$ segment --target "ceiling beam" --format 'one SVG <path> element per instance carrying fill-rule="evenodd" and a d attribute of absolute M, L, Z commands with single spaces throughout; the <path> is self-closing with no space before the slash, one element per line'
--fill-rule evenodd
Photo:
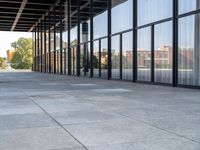
<path fill-rule="evenodd" d="M 15 31 L 14 30 L 16 26 L 23 11 L 26 5 L 28 0 L 23 0 L 22 2 L 19 10 L 16 17 L 11 29 L 11 31 Z"/>

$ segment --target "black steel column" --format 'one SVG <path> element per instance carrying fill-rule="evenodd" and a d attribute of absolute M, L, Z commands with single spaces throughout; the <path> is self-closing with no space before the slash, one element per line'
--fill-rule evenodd
<path fill-rule="evenodd" d="M 34 40 L 35 44 L 34 46 L 35 46 L 34 56 L 35 54 L 34 61 L 34 71 L 36 71 L 36 60 L 37 54 L 36 49 L 37 51 L 37 44 L 36 46 L 37 41 L 36 43 L 37 37 L 36 39 L 37 33 L 37 28 L 35 26 L 35 42 Z"/>
<path fill-rule="evenodd" d="M 46 15 L 44 18 L 44 63 L 45 61 L 44 66 L 45 64 L 44 69 L 45 74 L 47 71 L 46 66 L 47 66 L 46 62 L 47 64 L 46 57 L 47 56 L 46 53 L 47 53 L 46 48 Z"/>
<path fill-rule="evenodd" d="M 152 25 L 151 28 L 151 82 L 154 82 L 154 25 Z"/>
<path fill-rule="evenodd" d="M 77 76 L 80 76 L 80 0 L 77 0 L 77 7 L 78 11 L 77 18 Z"/>
<path fill-rule="evenodd" d="M 101 77 L 101 39 L 99 39 L 99 77 Z"/>
<path fill-rule="evenodd" d="M 71 26 L 71 15 L 70 17 L 71 13 L 71 10 L 70 12 L 71 8 L 71 0 L 68 0 L 68 11 L 67 9 L 68 13 L 67 11 L 68 16 L 67 14 L 68 18 L 67 17 L 68 21 L 68 75 L 71 75 L 71 47 L 69 46 L 71 46 L 70 42 L 71 44 L 70 36 L 71 32 L 70 34 Z"/>
<path fill-rule="evenodd" d="M 57 71 L 55 70 L 57 69 L 56 66 L 56 12 L 55 7 L 54 5 L 53 12 L 54 14 L 53 15 L 54 21 L 53 19 L 54 33 L 54 41 L 53 39 L 54 45 L 54 73 L 55 75 Z"/>
<path fill-rule="evenodd" d="M 173 86 L 177 86 L 178 82 L 178 17 L 177 19 L 178 13 L 178 0 L 173 0 Z"/>
<path fill-rule="evenodd" d="M 111 78 L 111 70 L 112 66 L 111 61 L 111 11 L 112 1 L 111 0 L 107 0 L 107 3 L 108 7 L 107 5 L 108 13 L 108 80 L 112 79 Z"/>
<path fill-rule="evenodd" d="M 41 31 L 40 35 L 41 39 L 40 40 L 41 44 L 40 42 L 41 46 L 40 55 L 41 55 L 40 60 L 41 58 L 40 62 L 41 60 L 41 67 L 40 65 L 41 70 L 39 71 L 43 72 L 43 34 L 42 36 L 43 27 L 42 20 L 41 23 Z"/>
<path fill-rule="evenodd" d="M 63 72 L 63 53 L 62 55 L 63 50 L 62 37 L 62 32 L 63 28 L 62 19 L 63 18 L 62 15 L 63 17 L 62 12 L 63 14 L 62 7 L 62 1 L 60 0 L 59 5 L 60 3 L 60 74 L 64 73 Z"/>
<path fill-rule="evenodd" d="M 123 39 L 122 34 L 120 34 L 120 40 L 119 38 L 120 48 L 120 78 L 122 81 L 122 73 L 123 69 L 122 71 L 123 67 L 122 66 L 123 62 L 121 61 L 123 61 L 122 56 L 123 58 L 122 50 L 123 46 L 122 48 L 123 44 L 122 46 L 123 42 L 122 44 L 122 37 Z"/>
<path fill-rule="evenodd" d="M 93 0 L 90 0 L 90 42 L 91 40 L 90 45 L 90 76 L 92 79 L 93 75 L 93 71 L 94 73 L 93 68 L 93 52 L 94 54 L 93 50 L 94 52 L 93 48 L 94 50 L 93 43 L 93 37 L 94 39 L 93 34 Z"/>
<path fill-rule="evenodd" d="M 139 0 L 134 0 L 133 3 L 133 82 L 136 82 L 137 80 L 137 28 L 136 30 L 137 26 L 137 20 L 138 22 L 137 17 L 137 1 Z"/>
<path fill-rule="evenodd" d="M 37 47 L 38 45 L 38 49 L 37 54 L 38 52 L 37 57 L 37 63 L 38 61 L 37 68 L 38 73 L 39 71 L 40 58 L 39 55 L 40 57 L 40 52 L 39 47 L 40 49 L 39 36 L 39 32 L 40 34 L 39 25 L 40 27 L 39 23 L 37 29 L 38 27 L 38 35 L 37 33 L 38 39 L 36 40 L 38 40 L 37 44 L 38 43 Z"/>
<path fill-rule="evenodd" d="M 48 55 L 49 59 L 49 63 L 48 61 L 49 65 L 49 72 L 50 74 L 52 70 L 50 69 L 52 69 L 51 66 L 51 31 L 50 27 L 51 19 L 50 13 L 49 11 L 48 18 L 48 45 L 49 51 L 48 49 L 49 53 L 49 57 Z"/>

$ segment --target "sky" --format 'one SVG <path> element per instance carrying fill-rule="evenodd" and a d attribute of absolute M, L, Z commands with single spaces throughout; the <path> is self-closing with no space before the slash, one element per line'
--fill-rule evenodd
<path fill-rule="evenodd" d="M 0 57 L 6 57 L 6 51 L 9 49 L 11 49 L 11 43 L 17 41 L 18 38 L 23 37 L 28 38 L 32 38 L 32 33 L 30 32 L 10 32 L 0 31 Z"/>

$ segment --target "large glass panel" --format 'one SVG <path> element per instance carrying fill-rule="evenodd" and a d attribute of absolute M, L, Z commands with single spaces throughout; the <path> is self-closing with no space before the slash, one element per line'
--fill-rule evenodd
<path fill-rule="evenodd" d="M 100 63 L 99 56 L 99 40 L 97 40 L 93 42 L 94 49 L 93 50 L 93 76 L 95 77 L 99 77 L 99 67 Z"/>
<path fill-rule="evenodd" d="M 85 69 L 84 67 L 85 65 L 84 66 L 85 61 L 83 60 L 85 60 L 84 56 L 85 58 L 84 49 L 84 44 L 81 44 L 80 47 L 80 75 L 83 76 L 84 76 Z"/>
<path fill-rule="evenodd" d="M 90 5 L 89 0 L 85 0 L 87 1 L 84 1 L 80 4 L 83 6 L 84 4 L 85 8 L 84 6 L 80 11 L 80 20 L 81 18 L 80 23 L 81 21 L 80 28 L 80 42 L 83 43 L 88 42 L 90 39 L 90 19 L 89 21 L 90 17 Z"/>
<path fill-rule="evenodd" d="M 127 32 L 129 33 L 124 33 L 122 37 L 122 79 L 127 80 L 132 80 L 133 78 L 133 32 Z"/>
<path fill-rule="evenodd" d="M 179 0 L 179 14 L 187 13 L 188 12 L 193 11 L 200 8 L 200 0 Z"/>
<path fill-rule="evenodd" d="M 51 44 L 49 45 L 51 45 L 50 49 L 51 51 L 50 55 L 51 61 L 51 65 L 50 63 L 51 67 L 50 66 L 52 74 L 54 70 L 54 30 L 49 31 L 51 32 L 50 35 L 50 40 Z"/>
<path fill-rule="evenodd" d="M 59 30 L 61 29 L 57 28 L 56 33 L 56 69 L 57 71 L 55 72 L 60 73 L 60 34 Z"/>
<path fill-rule="evenodd" d="M 186 17 L 179 19 L 179 34 L 178 40 L 179 38 L 178 44 L 179 42 L 178 57 L 178 82 L 179 84 L 190 85 L 200 85 L 200 15 L 198 14 L 196 15 L 194 15 Z"/>
<path fill-rule="evenodd" d="M 33 31 L 32 34 L 32 47 L 33 51 L 32 52 L 33 60 L 32 71 L 34 71 L 35 67 L 35 50 L 36 52 L 35 45 L 36 44 L 35 41 L 36 43 L 35 38 L 35 31 Z"/>
<path fill-rule="evenodd" d="M 36 43 L 36 49 L 35 49 L 36 51 L 35 62 L 36 60 L 35 65 L 36 63 L 35 69 L 36 67 L 36 71 L 38 71 L 38 66 L 37 68 L 38 60 L 38 32 L 36 27 L 36 36 L 35 34 L 36 38 L 35 41 L 36 39 L 35 45 Z"/>
<path fill-rule="evenodd" d="M 101 40 L 101 77 L 103 78 L 107 78 L 108 74 L 108 57 L 107 42 L 107 38 L 105 38 Z"/>
<path fill-rule="evenodd" d="M 93 8 L 94 16 L 93 25 L 94 39 L 102 37 L 107 36 L 108 31 L 107 24 L 107 0 L 102 0 L 100 1 L 94 1 Z"/>
<path fill-rule="evenodd" d="M 118 34 L 117 36 L 113 36 L 112 39 L 112 53 L 111 51 L 112 55 L 111 57 L 112 63 L 112 78 L 115 79 L 120 79 L 120 39 Z"/>
<path fill-rule="evenodd" d="M 45 53 L 44 46 L 45 42 L 44 41 L 44 30 L 42 33 L 42 70 L 44 73 L 45 69 L 45 62 L 46 64 L 45 59 Z M 44 25 L 44 24 L 43 23 L 43 25 Z"/>
<path fill-rule="evenodd" d="M 172 0 L 138 0 L 138 26 L 146 24 L 163 19 L 165 19 L 171 17 L 172 17 Z"/>
<path fill-rule="evenodd" d="M 62 45 L 63 48 L 63 71 L 65 71 L 67 74 L 68 70 L 68 37 L 67 26 L 67 22 L 64 22 L 64 26 L 63 24 L 64 28 L 64 31 L 62 33 L 62 39 L 63 37 L 62 41 L 63 39 L 62 43 L 63 47 Z M 67 69 L 65 70 L 64 70 L 65 68 Z"/>
<path fill-rule="evenodd" d="M 49 56 L 49 52 L 48 54 L 49 50 L 49 31 L 50 30 L 46 29 L 46 42 L 45 40 L 46 48 L 46 71 L 49 72 L 49 60 L 48 62 L 49 58 L 48 60 Z M 46 24 L 48 23 L 47 21 Z"/>
<path fill-rule="evenodd" d="M 63 72 L 67 74 L 68 72 L 68 20 L 67 22 L 68 14 L 68 0 L 65 0 L 63 4 L 64 4 L 64 17 L 67 19 L 63 22 L 63 26 L 62 37 L 63 38 L 62 41 L 63 39 L 62 43 L 63 47 L 62 45 L 63 49 Z"/>
<path fill-rule="evenodd" d="M 115 33 L 123 31 L 128 29 L 132 29 L 133 25 L 133 0 L 112 0 L 112 33 Z"/>
<path fill-rule="evenodd" d="M 72 62 L 71 63 L 72 75 L 76 75 L 77 71 L 77 48 L 78 47 L 75 46 L 71 47 L 71 60 Z"/>
<path fill-rule="evenodd" d="M 155 26 L 155 41 L 154 60 L 154 68 L 155 82 L 168 83 L 172 83 L 172 36 L 172 23 L 171 21 L 169 22 L 163 23 Z"/>
<path fill-rule="evenodd" d="M 38 37 L 39 35 L 38 40 L 39 38 L 38 43 L 38 47 L 39 45 L 38 51 L 39 55 L 38 53 L 38 68 L 39 66 L 38 71 L 41 71 L 41 30 L 39 27 Z"/>
<path fill-rule="evenodd" d="M 146 28 L 138 30 L 138 40 L 137 57 L 137 62 L 138 68 L 137 79 L 140 81 L 150 81 L 151 79 L 151 31 L 149 27 L 147 28 Z"/>
<path fill-rule="evenodd" d="M 86 43 L 85 44 L 85 51 L 86 49 L 85 57 L 86 61 L 85 59 L 86 70 L 86 74 L 89 78 L 90 76 L 91 65 L 90 62 L 90 42 Z"/>

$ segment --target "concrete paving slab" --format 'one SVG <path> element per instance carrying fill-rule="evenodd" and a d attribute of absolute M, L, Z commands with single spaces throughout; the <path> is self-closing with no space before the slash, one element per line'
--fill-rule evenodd
<path fill-rule="evenodd" d="M 125 118 L 120 115 L 114 113 L 108 112 L 99 111 L 95 110 L 85 110 L 83 111 L 70 111 L 63 113 L 51 113 L 51 114 L 53 117 L 54 118 L 63 125 L 70 124 L 77 124 L 88 123 L 103 122 L 116 119 Z"/>
<path fill-rule="evenodd" d="M 1 131 L 0 134 L 0 149 L 3 150 L 51 150 L 55 149 L 74 148 L 79 148 L 82 146 L 81 145 L 62 129 L 59 127 L 45 127 L 41 128 L 29 128 L 25 129 L 9 130 Z"/>
<path fill-rule="evenodd" d="M 199 126 L 200 122 L 199 112 L 200 102 L 200 94 L 199 90 L 191 89 L 175 88 L 167 86 L 161 86 L 109 80 L 95 79 L 62 75 L 43 74 L 28 72 L 5 72 L 0 74 L 0 78 L 3 78 L 3 82 L 0 82 L 0 149 L 4 150 L 87 150 L 170 150 L 199 150 L 200 146 L 200 130 Z"/>
<path fill-rule="evenodd" d="M 199 148 L 200 144 L 191 141 L 182 137 L 169 133 L 157 128 L 152 127 L 141 122 L 139 122 L 127 119 L 122 119 L 118 120 L 110 121 L 103 123 L 86 124 L 74 125 L 69 125 L 63 126 L 75 136 L 85 145 L 89 147 L 92 146 L 97 146 L 109 144 L 131 143 L 132 142 L 138 144 L 142 143 L 146 146 L 150 146 L 154 148 L 162 147 L 162 149 L 167 150 L 173 150 L 180 149 L 185 150 Z M 184 144 L 184 149 L 183 147 Z"/>
<path fill-rule="evenodd" d="M 1 130 L 10 129 L 25 128 L 42 127 L 51 126 L 55 126 L 57 125 L 54 120 L 45 114 L 43 113 L 40 113 L 36 114 L 27 114 L 9 115 L 0 115 L 0 133 L 1 131 Z"/>

